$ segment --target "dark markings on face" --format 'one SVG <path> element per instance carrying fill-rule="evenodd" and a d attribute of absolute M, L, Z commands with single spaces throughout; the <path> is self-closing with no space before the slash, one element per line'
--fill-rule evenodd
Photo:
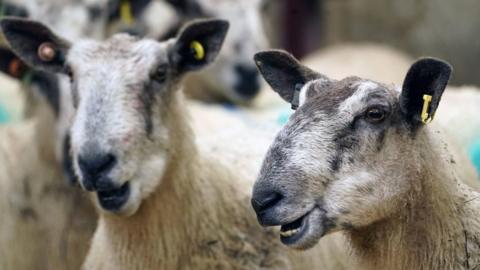
<path fill-rule="evenodd" d="M 40 92 L 47 100 L 49 104 L 52 108 L 56 116 L 58 116 L 60 111 L 60 92 L 58 79 L 56 75 L 51 74 L 44 72 L 39 71 L 35 71 L 32 78 L 32 84 L 35 84 L 38 88 Z"/>
<path fill-rule="evenodd" d="M 77 180 L 74 171 L 72 158 L 70 154 L 71 153 L 70 134 L 68 133 L 65 137 L 63 143 L 62 156 L 62 160 L 63 170 L 65 175 L 67 179 L 70 184 L 75 184 Z"/>
<path fill-rule="evenodd" d="M 156 99 L 155 92 L 155 86 L 156 82 L 151 81 L 147 83 L 146 83 L 143 90 L 140 95 L 140 99 L 143 104 L 143 110 L 141 110 L 145 123 L 145 129 L 146 133 L 149 138 L 153 131 L 153 122 L 152 118 L 153 108 L 153 103 L 154 105 Z"/>
<path fill-rule="evenodd" d="M 350 123 L 350 125 L 342 129 L 338 132 L 333 140 L 335 144 L 335 154 L 331 160 L 329 160 L 330 170 L 334 172 L 338 171 L 342 165 L 344 157 L 345 152 L 353 150 L 358 144 L 359 140 L 358 136 L 355 131 L 355 121 Z"/>
<path fill-rule="evenodd" d="M 79 102 L 78 84 L 77 81 L 72 78 L 71 81 L 71 91 L 73 107 L 76 109 L 78 108 Z"/>
<path fill-rule="evenodd" d="M 379 134 L 377 138 L 377 142 L 376 140 L 377 146 L 377 152 L 380 152 L 382 149 L 385 143 L 386 130 L 384 129 L 382 129 Z"/>

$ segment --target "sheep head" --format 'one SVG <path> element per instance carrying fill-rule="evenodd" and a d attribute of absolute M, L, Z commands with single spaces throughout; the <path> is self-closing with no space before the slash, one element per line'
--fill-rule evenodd
<path fill-rule="evenodd" d="M 422 112 L 433 116 L 450 76 L 451 68 L 446 62 L 430 58 L 421 59 L 412 65 L 405 79 L 402 90 L 358 77 L 350 77 L 337 81 L 303 66 L 289 54 L 281 51 L 268 51 L 256 54 L 255 59 L 261 73 L 274 90 L 286 101 L 295 103 L 298 108 L 278 135 L 269 149 L 254 187 L 252 202 L 260 223 L 265 226 L 281 226 L 281 239 L 284 244 L 297 249 L 311 248 L 325 234 L 339 230 L 352 230 L 373 224 L 391 215 L 402 206 L 402 201 L 411 189 L 411 182 L 417 179 L 422 157 L 420 149 L 427 147 Z M 425 108 L 424 95 L 432 97 Z"/>
<path fill-rule="evenodd" d="M 177 124 L 179 109 L 177 94 L 180 81 L 185 73 L 203 68 L 214 60 L 221 47 L 228 28 L 228 22 L 220 20 L 203 20 L 195 21 L 185 26 L 177 37 L 164 42 L 137 38 L 124 34 L 116 35 L 105 41 L 81 40 L 73 44 L 58 36 L 41 23 L 22 19 L 6 18 L 1 21 L 1 27 L 14 52 L 24 61 L 35 68 L 52 73 L 62 73 L 69 76 L 75 113 L 70 131 L 71 141 L 71 152 L 75 172 L 83 188 L 96 193 L 96 200 L 102 210 L 128 215 L 135 213 L 143 200 L 149 196 L 159 185 L 170 157 L 176 153 L 171 144 L 173 138 L 172 130 Z M 42 48 L 48 46 L 55 51 L 53 57 L 49 52 L 48 57 L 42 57 Z"/>

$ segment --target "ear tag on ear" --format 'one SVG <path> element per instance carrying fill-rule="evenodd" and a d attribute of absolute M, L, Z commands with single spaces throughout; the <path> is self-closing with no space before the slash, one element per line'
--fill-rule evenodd
<path fill-rule="evenodd" d="M 190 44 L 190 48 L 192 52 L 195 59 L 201 61 L 199 60 L 203 60 L 205 57 L 205 50 L 202 44 L 198 41 L 192 41 Z"/>
<path fill-rule="evenodd" d="M 21 60 L 17 58 L 14 58 L 9 62 L 8 67 L 8 74 L 16 78 L 18 78 L 22 77 L 25 67 Z"/>
<path fill-rule="evenodd" d="M 421 119 L 424 124 L 428 123 L 426 122 L 431 122 L 433 118 L 434 117 L 427 112 L 430 102 L 431 104 L 432 96 L 430 95 L 425 95 L 427 94 L 423 95 L 423 99 L 424 101 L 421 115 Z"/>
<path fill-rule="evenodd" d="M 296 84 L 295 87 L 294 94 L 291 103 L 291 108 L 292 110 L 296 110 L 299 106 L 300 99 L 299 101 L 299 99 L 301 90 L 303 86 L 303 84 Z"/>
<path fill-rule="evenodd" d="M 130 0 L 123 0 L 121 1 L 120 10 L 120 16 L 122 21 L 126 24 L 130 26 L 132 25 L 134 21 L 134 17 L 132 13 L 132 10 Z"/>
<path fill-rule="evenodd" d="M 41 60 L 45 62 L 49 62 L 53 60 L 56 56 L 56 48 L 54 44 L 49 42 L 45 42 L 39 45 L 37 52 L 38 56 Z"/>

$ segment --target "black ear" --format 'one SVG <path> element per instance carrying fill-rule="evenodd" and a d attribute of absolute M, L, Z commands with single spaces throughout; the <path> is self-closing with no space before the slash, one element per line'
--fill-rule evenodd
<path fill-rule="evenodd" d="M 452 70 L 451 66 L 444 61 L 432 58 L 424 58 L 415 62 L 410 68 L 403 83 L 402 92 L 400 96 L 400 107 L 407 120 L 415 126 L 419 126 L 423 123 L 425 123 L 433 118 L 443 93 L 449 81 Z"/>
<path fill-rule="evenodd" d="M 298 92 L 303 85 L 312 80 L 322 78 L 327 79 L 326 77 L 304 66 L 293 56 L 287 52 L 279 50 L 269 50 L 256 53 L 254 56 L 254 60 L 260 72 L 264 78 L 271 87 L 276 92 L 286 101 L 293 104 L 296 90 Z"/>
<path fill-rule="evenodd" d="M 197 20 L 187 24 L 179 33 L 174 44 L 169 51 L 169 58 L 171 63 L 179 75 L 189 71 L 197 70 L 214 61 L 221 48 L 229 27 L 229 23 L 225 20 L 211 19 L 206 20 Z"/>
<path fill-rule="evenodd" d="M 13 78 L 18 79 L 22 79 L 30 70 L 30 68 L 8 48 L 0 48 L 0 70 L 5 74 Z"/>
<path fill-rule="evenodd" d="M 11 17 L 5 17 L 0 23 L 3 33 L 14 53 L 22 59 L 26 63 L 32 67 L 44 70 L 53 73 L 66 71 L 65 64 L 65 57 L 70 46 L 68 42 L 58 37 L 47 27 L 41 23 L 29 20 Z"/>

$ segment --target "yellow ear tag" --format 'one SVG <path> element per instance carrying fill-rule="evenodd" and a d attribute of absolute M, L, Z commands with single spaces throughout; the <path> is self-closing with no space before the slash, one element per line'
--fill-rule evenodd
<path fill-rule="evenodd" d="M 120 9 L 120 13 L 121 19 L 125 24 L 129 25 L 129 26 L 133 24 L 134 20 L 134 18 L 132 12 L 130 0 L 122 0 L 121 2 Z"/>
<path fill-rule="evenodd" d="M 427 111 L 429 107 L 430 102 L 431 104 L 432 96 L 430 95 L 423 95 L 423 99 L 424 101 L 421 115 L 421 119 L 424 124 L 425 124 L 433 119 L 434 118 L 430 115 L 429 115 Z"/>
<path fill-rule="evenodd" d="M 191 48 L 195 59 L 198 60 L 203 60 L 205 57 L 205 51 L 203 46 L 200 42 L 196 41 L 192 41 L 190 45 L 190 49 Z"/>

